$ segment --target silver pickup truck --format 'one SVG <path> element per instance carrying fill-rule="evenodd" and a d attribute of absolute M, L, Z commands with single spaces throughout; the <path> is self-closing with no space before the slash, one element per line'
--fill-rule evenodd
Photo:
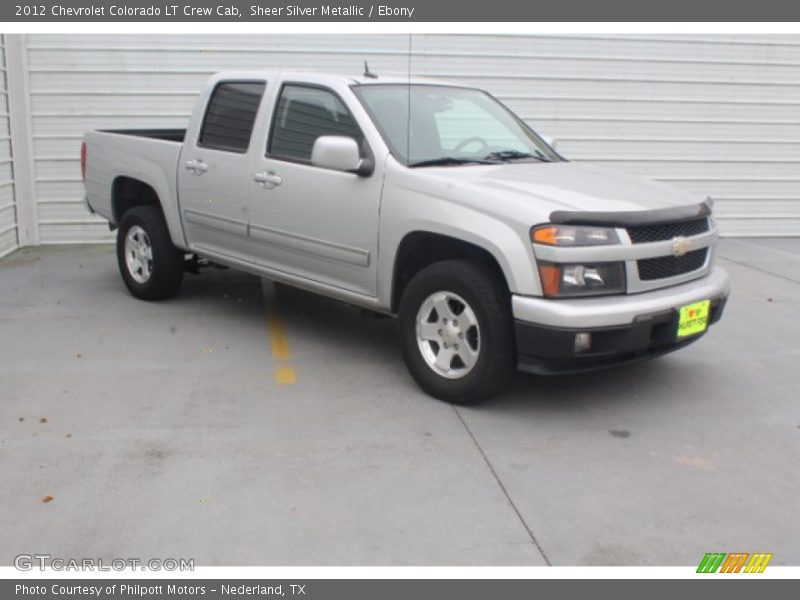
<path fill-rule="evenodd" d="M 570 161 L 490 94 L 476 88 L 416 80 L 274 72 L 222 72 L 209 79 L 186 129 L 89 131 L 81 151 L 87 206 L 117 229 L 117 256 L 122 277 L 133 296 L 149 301 L 176 294 L 185 271 L 203 263 L 221 264 L 312 291 L 376 312 L 398 317 L 404 358 L 412 376 L 428 394 L 455 403 L 474 403 L 499 391 L 511 378 L 515 368 L 545 374 L 591 370 L 654 357 L 695 342 L 721 316 L 728 294 L 728 274 L 712 264 L 717 231 L 710 202 L 661 184 Z"/>

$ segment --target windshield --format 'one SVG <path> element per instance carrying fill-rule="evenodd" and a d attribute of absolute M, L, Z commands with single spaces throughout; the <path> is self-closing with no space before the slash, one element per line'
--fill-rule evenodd
<path fill-rule="evenodd" d="M 480 90 L 447 86 L 419 84 L 370 84 L 354 86 L 354 91 L 370 113 L 396 158 L 408 166 L 454 165 L 475 163 L 488 164 L 515 161 L 541 162 L 562 160 L 555 152 L 518 118 L 490 95 Z"/>

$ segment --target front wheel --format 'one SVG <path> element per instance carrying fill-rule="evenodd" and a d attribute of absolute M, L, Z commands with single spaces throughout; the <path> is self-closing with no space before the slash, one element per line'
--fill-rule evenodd
<path fill-rule="evenodd" d="M 175 294 L 181 285 L 184 271 L 183 253 L 172 244 L 166 224 L 160 211 L 156 206 L 148 205 L 135 207 L 125 212 L 120 222 L 117 237 L 117 255 L 120 272 L 125 283 L 131 293 L 138 298 L 145 300 L 156 300 L 165 298 Z"/>
<path fill-rule="evenodd" d="M 408 284 L 401 298 L 399 314 L 404 358 L 410 372 L 420 387 L 432 396 L 456 404 L 472 404 L 496 394 L 511 381 L 516 363 L 512 318 L 505 283 L 493 270 L 480 264 L 463 260 L 449 260 L 436 263 L 420 271 Z"/>

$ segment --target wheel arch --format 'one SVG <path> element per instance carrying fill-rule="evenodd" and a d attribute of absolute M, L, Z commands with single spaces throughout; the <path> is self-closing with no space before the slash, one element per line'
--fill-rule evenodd
<path fill-rule="evenodd" d="M 111 207 L 113 222 L 114 226 L 118 226 L 125 212 L 136 206 L 149 205 L 156 205 L 162 210 L 159 196 L 154 187 L 147 183 L 139 179 L 123 175 L 119 175 L 113 180 L 111 188 Z"/>
<path fill-rule="evenodd" d="M 465 259 L 483 264 L 495 272 L 503 282 L 508 292 L 511 288 L 507 275 L 496 256 L 489 250 L 482 246 L 458 237 L 436 232 L 423 230 L 416 230 L 407 233 L 402 239 L 397 249 L 393 267 L 390 302 L 392 312 L 397 312 L 400 299 L 405 288 L 414 275 L 429 265 L 446 260 Z"/>
<path fill-rule="evenodd" d="M 109 226 L 113 230 L 117 228 L 126 211 L 136 206 L 154 206 L 158 208 L 168 228 L 173 244 L 177 247 L 185 249 L 187 247 L 184 239 L 182 226 L 174 206 L 174 202 L 167 191 L 161 186 L 142 178 L 127 174 L 120 174 L 115 177 L 111 183 L 110 200 L 111 217 Z"/>

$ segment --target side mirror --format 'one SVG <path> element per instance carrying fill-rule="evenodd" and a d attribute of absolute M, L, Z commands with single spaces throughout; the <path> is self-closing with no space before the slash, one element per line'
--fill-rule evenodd
<path fill-rule="evenodd" d="M 548 135 L 540 134 L 540 138 L 548 144 L 553 150 L 557 149 L 558 140 L 557 139 L 553 137 Z"/>
<path fill-rule="evenodd" d="M 311 162 L 314 166 L 339 171 L 353 173 L 363 177 L 370 176 L 375 168 L 371 160 L 361 158 L 358 144 L 353 138 L 344 136 L 321 136 L 316 139 L 312 149 Z"/>

